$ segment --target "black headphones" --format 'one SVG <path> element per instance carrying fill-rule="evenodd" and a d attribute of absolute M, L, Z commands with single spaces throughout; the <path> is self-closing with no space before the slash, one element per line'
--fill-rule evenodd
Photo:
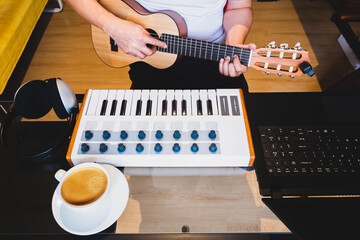
<path fill-rule="evenodd" d="M 40 80 L 33 80 L 22 85 L 15 93 L 13 105 L 7 114 L 1 128 L 1 140 L 5 148 L 13 155 L 24 162 L 29 164 L 36 163 L 49 157 L 57 147 L 71 136 L 72 130 L 75 124 L 78 111 L 78 106 L 76 97 L 71 88 L 60 78 L 50 78 L 52 79 Z M 68 124 L 63 136 L 52 146 L 46 150 L 33 155 L 22 155 L 22 154 L 11 150 L 8 144 L 9 129 L 13 120 L 19 116 L 29 119 L 36 119 L 44 116 L 53 108 L 59 119 L 68 119 Z"/>

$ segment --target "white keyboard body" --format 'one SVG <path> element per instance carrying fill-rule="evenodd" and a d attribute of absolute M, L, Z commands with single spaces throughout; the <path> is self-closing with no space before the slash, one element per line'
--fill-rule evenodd
<path fill-rule="evenodd" d="M 106 163 L 121 167 L 229 167 L 240 166 L 247 167 L 252 165 L 254 159 L 251 140 L 248 127 L 246 114 L 239 89 L 180 90 L 93 90 L 89 89 L 85 96 L 83 104 L 76 123 L 67 156 L 68 161 L 74 165 L 84 162 L 93 162 Z"/>

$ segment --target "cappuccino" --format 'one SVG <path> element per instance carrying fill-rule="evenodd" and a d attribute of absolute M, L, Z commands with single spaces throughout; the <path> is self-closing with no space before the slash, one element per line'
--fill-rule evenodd
<path fill-rule="evenodd" d="M 61 194 L 64 200 L 70 204 L 77 206 L 81 206 L 89 204 L 96 201 L 103 195 L 107 188 L 108 182 L 107 176 L 101 169 L 94 167 L 90 167 L 81 168 L 69 174 L 63 182 L 61 189 Z"/>

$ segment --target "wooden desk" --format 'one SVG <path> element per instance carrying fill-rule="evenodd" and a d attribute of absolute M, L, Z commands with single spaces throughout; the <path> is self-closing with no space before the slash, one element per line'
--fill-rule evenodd
<path fill-rule="evenodd" d="M 198 171 L 179 169 L 164 170 L 158 169 L 131 169 L 125 168 L 125 174 L 128 180 L 130 189 L 130 196 L 128 204 L 117 224 L 116 233 L 155 233 L 159 232 L 170 233 L 180 233 L 183 226 L 188 226 L 191 233 L 200 232 L 290 232 L 287 228 L 263 203 L 259 194 L 255 171 L 248 171 L 238 168 L 210 169 L 208 171 L 203 169 Z"/>

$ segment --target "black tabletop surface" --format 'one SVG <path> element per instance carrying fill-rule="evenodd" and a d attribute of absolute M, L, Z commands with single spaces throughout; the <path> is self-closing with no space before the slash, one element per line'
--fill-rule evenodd
<path fill-rule="evenodd" d="M 54 153 L 54 154 L 46 159 L 35 164 L 30 164 L 15 158 L 1 145 L 0 150 L 1 165 L 0 184 L 2 191 L 0 202 L 1 221 L 0 228 L 0 238 L 9 239 L 13 238 L 60 239 L 75 238 L 75 236 L 67 234 L 56 222 L 52 214 L 51 207 L 51 200 L 55 189 L 58 183 L 54 177 L 55 172 L 61 168 L 66 170 L 70 168 L 66 160 L 65 156 L 69 142 L 64 142 Z M 13 150 L 20 151 L 27 154 L 33 154 L 44 150 L 52 145 L 67 127 L 67 123 L 63 121 L 46 122 L 36 121 L 14 122 L 10 131 L 9 144 Z M 297 239 L 297 237 L 291 234 L 245 233 L 221 233 L 217 234 L 211 233 L 196 234 L 192 233 L 176 234 L 114 234 L 116 225 L 114 224 L 101 233 L 89 238 L 98 239 L 119 239 L 123 237 L 140 239 L 141 238 L 153 239 L 164 238 L 182 238 L 233 239 Z M 262 96 L 259 100 L 263 100 L 263 94 L 251 94 L 247 99 L 247 108 L 251 108 L 259 104 L 255 105 L 251 102 L 256 100 L 256 96 Z M 310 94 L 302 94 L 302 96 L 310 97 L 314 97 L 320 93 L 314 93 Z M 275 97 L 282 97 L 287 96 L 282 94 L 274 94 Z M 254 109 L 248 109 L 253 118 Z"/>

